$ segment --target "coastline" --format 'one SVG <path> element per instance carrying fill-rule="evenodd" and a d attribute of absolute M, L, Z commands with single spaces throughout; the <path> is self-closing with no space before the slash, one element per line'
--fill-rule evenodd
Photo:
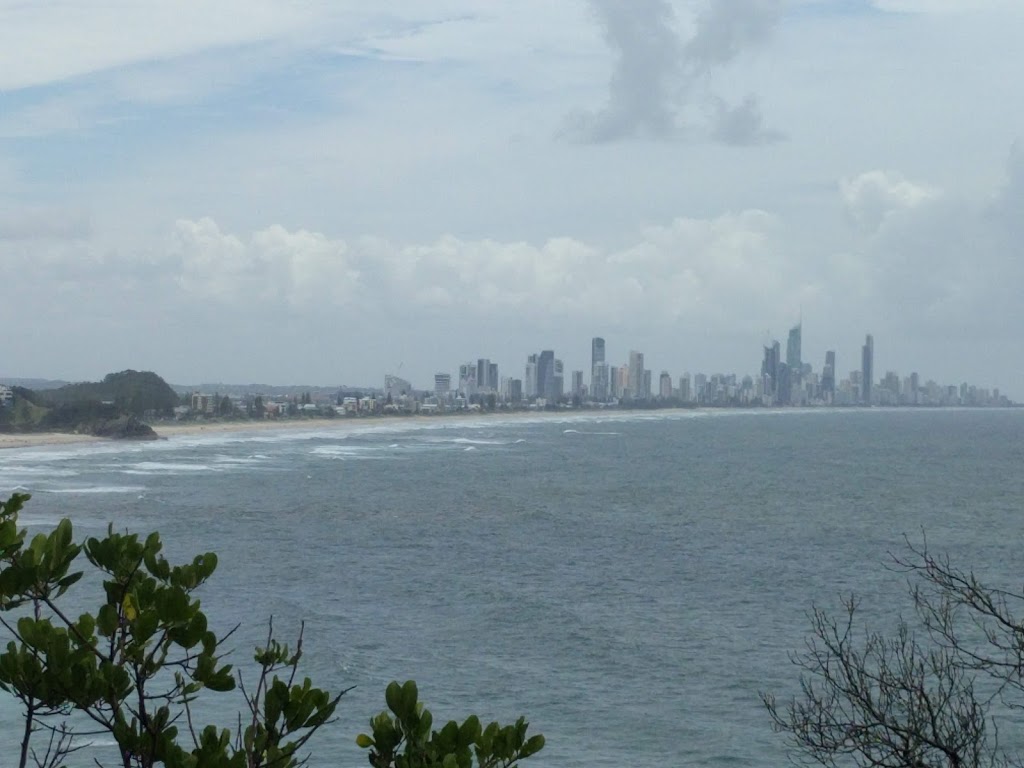
<path fill-rule="evenodd" d="M 158 422 L 150 424 L 160 441 L 177 437 L 230 434 L 246 434 L 270 431 L 308 432 L 327 431 L 343 434 L 359 429 L 371 428 L 391 424 L 433 424 L 444 423 L 455 427 L 465 418 L 476 422 L 480 420 L 548 417 L 563 418 L 567 415 L 560 412 L 526 411 L 499 413 L 475 413 L 470 416 L 429 416 L 415 415 L 380 417 L 326 419 L 322 418 L 280 420 L 171 423 Z M 35 433 L 0 433 L 0 450 L 76 444 L 105 444 L 136 441 L 109 438 L 77 433 L 39 432 Z"/>
<path fill-rule="evenodd" d="M 696 415 L 709 412 L 702 408 L 666 408 L 647 411 L 643 410 L 593 409 L 562 411 L 475 412 L 470 414 L 379 416 L 356 418 L 319 418 L 253 421 L 195 422 L 182 423 L 158 422 L 150 424 L 160 440 L 203 435 L 248 434 L 271 431 L 286 432 L 333 432 L 340 435 L 359 430 L 371 430 L 392 424 L 413 425 L 443 425 L 456 428 L 464 422 L 524 420 L 585 421 L 592 418 L 605 419 L 625 419 L 650 413 Z M 0 450 L 86 444 L 102 445 L 137 441 L 130 439 L 120 439 L 77 433 L 39 432 L 35 433 L 0 433 Z M 925 412 L 962 410 L 966 408 L 842 408 L 838 409 L 804 408 L 783 409 L 788 412 L 819 412 L 836 410 L 905 411 L 921 411 Z M 778 413 L 778 409 L 716 408 L 711 411 Z"/>

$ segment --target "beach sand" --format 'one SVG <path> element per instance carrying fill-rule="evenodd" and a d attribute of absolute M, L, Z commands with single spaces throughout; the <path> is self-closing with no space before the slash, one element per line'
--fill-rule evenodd
<path fill-rule="evenodd" d="M 517 412 L 476 413 L 464 415 L 375 417 L 365 418 L 307 419 L 190 423 L 167 423 L 159 422 L 151 425 L 160 438 L 172 438 L 182 436 L 211 435 L 228 433 L 247 434 L 271 430 L 297 432 L 314 431 L 344 434 L 355 430 L 395 424 L 409 425 L 442 423 L 455 428 L 464 420 L 475 422 L 492 419 L 504 421 L 517 418 L 560 417 L 565 418 L 566 413 L 535 411 L 515 411 Z M 111 438 L 102 438 L 84 434 L 48 433 L 0 434 L 0 450 L 4 449 L 89 443 L 102 444 L 112 442 Z M 574 411 L 569 413 L 580 416 L 588 411 Z"/>
<path fill-rule="evenodd" d="M 85 443 L 99 443 L 106 442 L 106 439 L 88 435 L 65 433 L 48 433 L 10 434 L 0 433 L 0 450 L 5 449 Z"/>

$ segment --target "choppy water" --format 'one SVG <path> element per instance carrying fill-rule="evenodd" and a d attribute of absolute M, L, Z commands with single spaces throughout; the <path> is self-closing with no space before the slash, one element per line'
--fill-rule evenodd
<path fill-rule="evenodd" d="M 175 439 L 156 443 L 0 451 L 0 494 L 22 487 L 34 493 L 23 520 L 35 528 L 70 515 L 80 536 L 98 534 L 108 526 L 163 533 L 169 555 L 180 559 L 213 549 L 222 559 L 203 604 L 223 629 L 242 621 L 235 659 L 242 665 L 271 613 L 282 635 L 305 619 L 308 672 L 321 686 L 358 686 L 341 701 L 340 721 L 314 743 L 314 767 L 366 764 L 353 739 L 382 704 L 387 681 L 414 677 L 436 720 L 472 712 L 509 721 L 524 713 L 549 744 L 529 765 L 546 766 L 781 765 L 785 744 L 771 732 L 757 692 L 792 690 L 797 678 L 786 653 L 801 646 L 811 602 L 835 606 L 840 592 L 857 591 L 883 622 L 906 607 L 903 577 L 881 567 L 904 536 L 927 532 L 930 546 L 1009 584 L 1020 583 L 1024 448 L 1024 411 L 691 412 L 505 421 L 375 422 L 354 432 L 270 432 Z M 12 708 L 0 707 L 0 750 L 13 743 L 18 724 Z M 74 757 L 90 765 L 88 750 Z"/>

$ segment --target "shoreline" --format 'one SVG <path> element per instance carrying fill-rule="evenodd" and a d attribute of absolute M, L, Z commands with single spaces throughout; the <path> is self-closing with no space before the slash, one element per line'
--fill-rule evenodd
<path fill-rule="evenodd" d="M 451 416 L 432 416 L 416 415 L 351 418 L 320 418 L 280 420 L 171 423 L 157 422 L 148 425 L 157 433 L 157 440 L 118 439 L 78 433 L 45 432 L 27 433 L 0 433 L 0 450 L 78 444 L 91 444 L 102 445 L 128 443 L 149 443 L 178 437 L 231 434 L 247 434 L 271 431 L 312 432 L 330 431 L 342 434 L 365 428 L 373 428 L 391 424 L 443 424 L 456 426 L 464 420 L 477 423 L 481 420 L 502 419 L 565 417 L 571 414 L 543 411 L 515 411 L 502 413 L 493 412 Z M 570 411 L 575 416 L 600 413 L 596 411 Z"/>
<path fill-rule="evenodd" d="M 373 429 L 392 424 L 411 425 L 441 424 L 455 428 L 465 421 L 477 424 L 483 421 L 536 420 L 586 420 L 593 417 L 603 418 L 616 417 L 628 419 L 629 415 L 684 413 L 694 415 L 711 411 L 729 411 L 782 412 L 778 409 L 722 408 L 666 408 L 662 409 L 594 409 L 559 411 L 536 411 L 478 412 L 469 414 L 380 416 L 353 418 L 319 418 L 253 421 L 195 422 L 182 423 L 160 422 L 149 424 L 156 433 L 159 441 L 179 437 L 232 434 L 248 434 L 271 431 L 350 433 L 359 429 Z M 79 433 L 39 432 L 35 433 L 0 433 L 0 450 L 87 444 L 103 445 L 138 442 L 146 443 L 155 441 L 111 438 Z M 840 410 L 875 411 L 897 411 L 1002 410 L 970 407 L 920 408 L 895 407 L 891 408 L 785 408 L 787 412 L 816 412 Z"/>

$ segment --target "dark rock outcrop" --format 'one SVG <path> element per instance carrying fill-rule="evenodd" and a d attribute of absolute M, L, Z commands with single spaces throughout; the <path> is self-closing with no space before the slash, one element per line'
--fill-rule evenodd
<path fill-rule="evenodd" d="M 126 415 L 112 419 L 98 420 L 78 430 L 95 436 L 116 439 L 143 440 L 158 440 L 158 435 L 149 425 L 145 424 L 133 415 Z"/>

